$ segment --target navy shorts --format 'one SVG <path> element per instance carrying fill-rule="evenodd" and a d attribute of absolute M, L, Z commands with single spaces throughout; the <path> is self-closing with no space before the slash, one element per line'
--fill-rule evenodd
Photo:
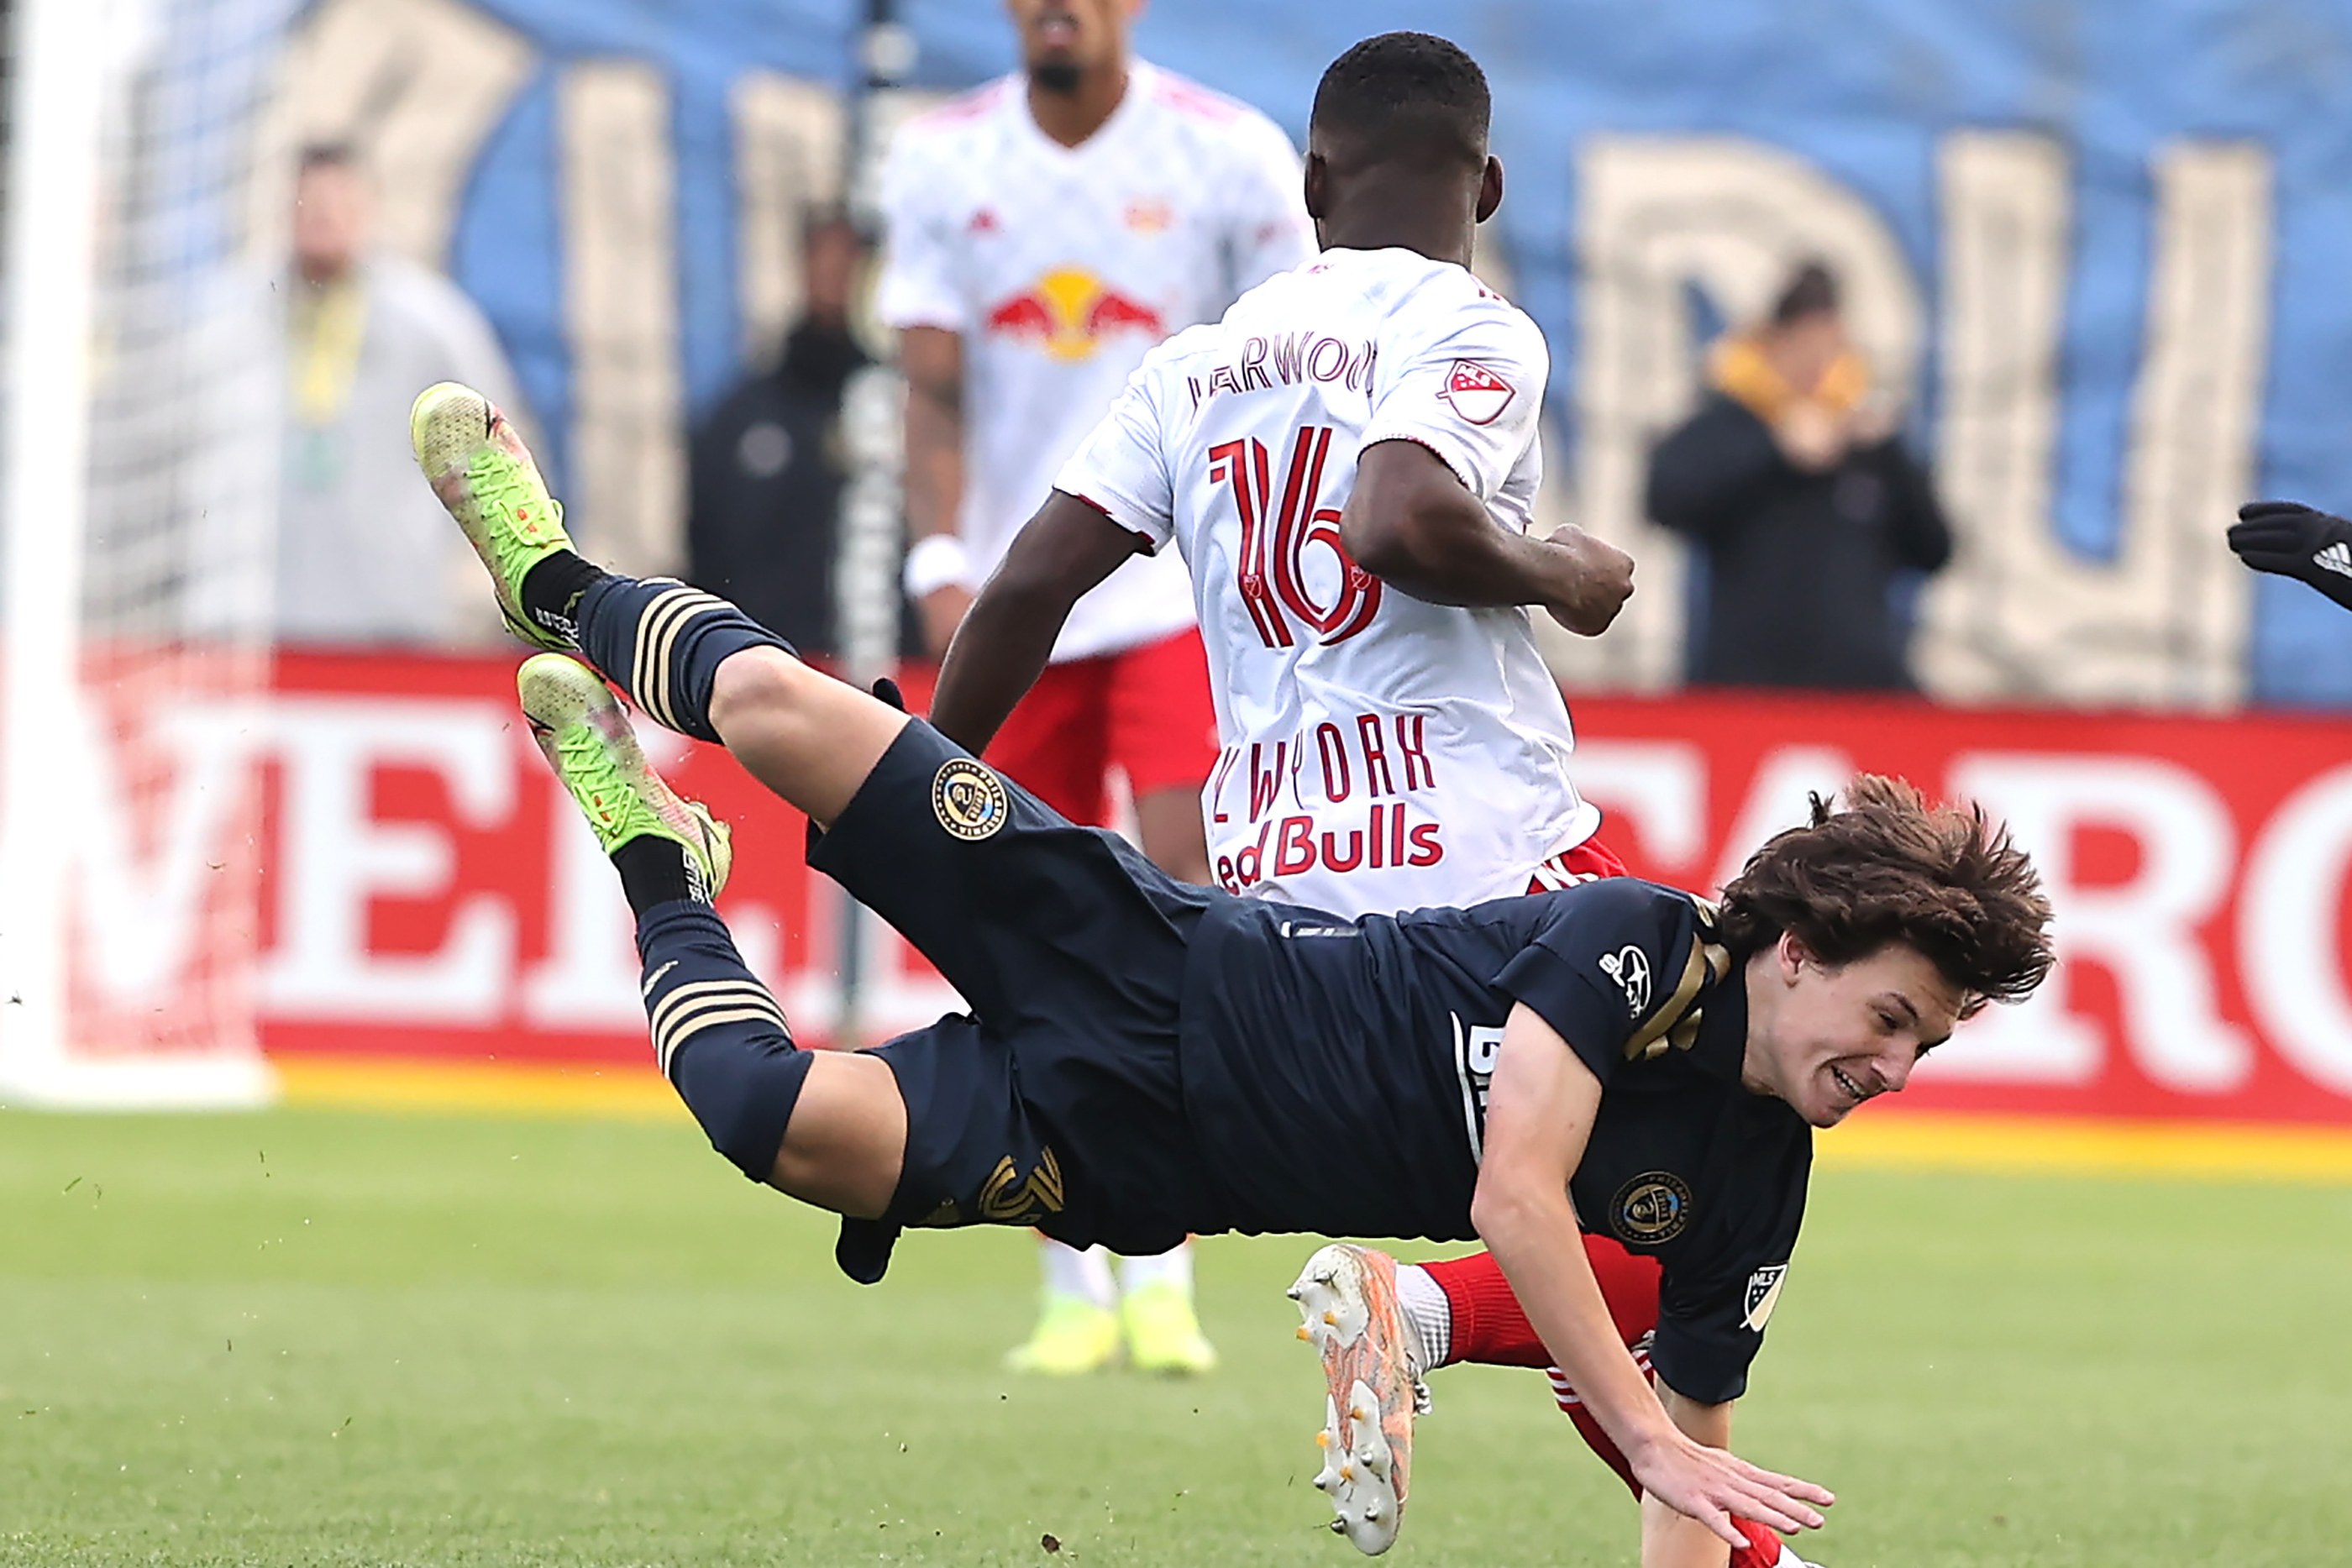
<path fill-rule="evenodd" d="M 1032 1226 L 1058 1239 L 1146 1256 L 1178 1245 L 1215 1206 L 1184 1113 L 1177 1039 L 1190 937 L 1216 893 L 1171 880 L 1115 833 L 1074 825 L 919 720 L 910 720 L 828 832 L 812 835 L 808 860 L 898 930 L 951 983 L 971 1009 L 875 1049 L 895 1073 L 909 1118 L 905 1165 L 895 1197 L 880 1223 L 845 1220 L 838 1260 L 854 1279 L 878 1280 L 899 1227 L 992 1223 Z"/>

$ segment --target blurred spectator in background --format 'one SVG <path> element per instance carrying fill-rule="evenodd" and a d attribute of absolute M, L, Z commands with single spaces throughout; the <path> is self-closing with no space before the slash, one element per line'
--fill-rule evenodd
<path fill-rule="evenodd" d="M 866 245 L 845 213 L 828 208 L 812 214 L 803 231 L 806 312 L 787 336 L 779 364 L 739 382 L 696 432 L 691 444 L 688 578 L 696 585 L 730 599 L 755 619 L 808 653 L 837 653 L 834 595 L 839 504 L 845 477 L 837 428 L 845 388 L 852 376 L 870 361 L 851 332 L 850 311 Z"/>
<path fill-rule="evenodd" d="M 1801 267 L 1760 328 L 1720 340 L 1710 358 L 1710 392 L 1696 413 L 1654 450 L 1648 473 L 1648 514 L 1704 550 L 1708 570 L 1706 609 L 1693 631 L 1687 678 L 1703 685 L 1895 690 L 1914 686 L 1892 591 L 1900 571 L 1935 572 L 1950 558 L 1951 538 L 1927 476 L 1895 437 L 1896 410 L 1871 402 L 1868 370 L 1848 341 L 1834 277 L 1817 262 Z"/>
<path fill-rule="evenodd" d="M 488 640 L 496 624 L 477 612 L 472 558 L 453 537 L 437 497 L 417 477 L 405 424 L 408 407 L 419 390 L 451 379 L 476 386 L 520 420 L 519 399 L 509 366 L 479 308 L 449 279 L 373 245 L 373 193 L 353 148 L 328 143 L 303 150 L 297 176 L 291 273 L 283 285 L 289 359 L 280 515 L 276 558 L 274 629 L 280 642 L 351 644 L 436 643 Z"/>

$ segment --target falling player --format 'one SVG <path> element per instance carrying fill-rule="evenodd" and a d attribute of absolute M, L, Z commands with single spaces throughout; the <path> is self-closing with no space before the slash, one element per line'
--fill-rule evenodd
<path fill-rule="evenodd" d="M 1746 1543 L 1735 1517 L 1789 1531 L 1819 1527 L 1828 1491 L 1749 1465 L 1714 1442 L 1757 1344 L 1742 1288 L 1758 1259 L 1786 1255 L 1801 1221 L 1812 1131 L 1905 1084 L 1917 1059 L 1985 1001 L 2027 997 L 2049 970 L 2048 907 L 2030 862 L 1977 811 L 1931 807 L 1906 786 L 1874 779 L 1759 852 L 1717 907 L 1623 877 L 1483 905 L 1354 920 L 1173 882 L 1107 831 L 1076 828 L 922 723 L 812 670 L 730 604 L 677 583 L 604 573 L 574 553 L 527 450 L 486 399 L 446 383 L 421 394 L 411 423 L 421 466 L 486 563 L 508 623 L 541 647 L 575 649 L 666 727 L 726 746 L 756 778 L 812 819 L 811 859 L 922 950 L 974 1009 L 864 1052 L 803 1052 L 711 907 L 732 858 L 726 831 L 653 776 L 604 681 L 561 653 L 527 662 L 520 682 L 535 735 L 616 868 L 637 921 L 645 1000 L 659 1063 L 718 1148 L 750 1176 L 845 1217 L 836 1258 L 856 1279 L 878 1281 L 902 1227 L 1008 1223 L 1139 1252 L 1223 1229 L 1485 1238 L 1551 1348 L 1643 1486 L 1648 1568 Z M 1656 1390 L 1624 1350 L 1579 1242 L 1579 1213 L 1621 1212 L 1654 1231 L 1681 1285 L 1661 1323 Z M 1391 1467 L 1377 1424 L 1339 1466 Z"/>
<path fill-rule="evenodd" d="M 1326 72 L 1313 108 L 1306 186 L 1323 255 L 1155 351 L 1069 465 L 974 604 L 944 668 L 931 716 L 944 734 L 977 750 L 1042 666 L 1066 615 L 1107 575 L 1173 541 L 1189 567 L 1225 746 L 1205 802 L 1216 878 L 1223 887 L 1351 915 L 1482 900 L 1622 873 L 1568 777 L 1573 730 L 1522 607 L 1538 605 L 1580 633 L 1603 630 L 1631 591 L 1631 559 L 1573 528 L 1542 540 L 1526 535 L 1540 470 L 1539 420 L 1549 361 L 1539 329 L 1468 271 L 1475 228 L 1500 205 L 1502 168 L 1487 152 L 1488 87 L 1475 60 L 1443 38 L 1392 33 L 1356 45 Z M 1346 1453 L 1355 1440 L 1348 1391 L 1370 1364 L 1396 1466 L 1325 1477 L 1340 1525 L 1361 1550 L 1385 1551 L 1401 1528 L 1417 1375 L 1454 1358 L 1545 1366 L 1549 1359 L 1490 1255 L 1398 1270 L 1385 1256 L 1353 1249 L 1339 1284 L 1401 1303 L 1366 1315 L 1366 1334 L 1322 1347 L 1332 1386 L 1326 1448 Z M 1630 1345 L 1654 1330 L 1662 1275 L 1655 1261 L 1598 1234 L 1587 1249 Z M 1554 1391 L 1596 1450 L 1630 1482 L 1633 1471 L 1575 1391 L 1555 1374 Z M 1760 1533 L 1737 1568 L 1776 1563 L 1780 1546 Z"/>
<path fill-rule="evenodd" d="M 1024 68 L 910 123 L 895 140 L 885 176 L 887 254 L 877 300 L 882 319 L 902 332 L 910 534 L 905 581 L 937 654 L 1024 517 L 1148 350 L 1173 330 L 1214 317 L 1242 291 L 1312 254 L 1295 151 L 1265 116 L 1131 56 L 1128 31 L 1141 0 L 1010 0 Z M 1125 774 L 1145 853 L 1180 879 L 1206 880 L 1197 797 L 1216 753 L 1203 659 L 1180 563 L 1135 559 L 1076 603 L 1050 652 L 1051 666 L 991 743 L 989 760 L 1075 822 L 1108 822 L 1106 773 Z M 1082 1255 L 1045 1239 L 1045 1306 L 1031 1338 L 1007 1358 L 1017 1368 L 1067 1375 L 1099 1367 L 1124 1344 L 1133 1365 L 1170 1372 L 1205 1371 L 1214 1359 L 1192 1313 L 1190 1249 L 1126 1261 L 1120 1298 L 1103 1254 Z"/>

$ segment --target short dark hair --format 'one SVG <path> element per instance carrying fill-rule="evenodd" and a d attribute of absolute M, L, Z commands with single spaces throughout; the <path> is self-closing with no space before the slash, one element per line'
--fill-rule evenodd
<path fill-rule="evenodd" d="M 1731 947 L 1759 951 L 1788 932 L 1825 965 L 1850 963 L 1898 942 L 1915 948 L 1962 993 L 1961 1017 L 1969 1016 L 1990 1000 L 2021 1001 L 2043 981 L 2054 960 L 2048 932 L 2052 908 L 2028 856 L 1973 803 L 1964 809 L 1930 804 L 1916 788 L 1898 779 L 1862 774 L 1845 789 L 1842 810 L 1815 794 L 1810 825 L 1781 832 L 1758 851 L 1723 893 L 1717 930 Z"/>
<path fill-rule="evenodd" d="M 1484 72 L 1468 54 L 1446 39 L 1423 33 L 1398 31 L 1366 38 L 1342 54 L 1324 72 L 1314 100 L 1311 121 L 1317 131 L 1339 134 L 1357 141 L 1367 163 L 1463 162 L 1481 169 L 1486 157 L 1492 96 Z"/>
<path fill-rule="evenodd" d="M 1785 326 L 1811 315 L 1837 312 L 1841 303 L 1840 289 L 1835 276 L 1826 264 L 1817 259 L 1805 261 L 1795 271 L 1774 303 L 1769 318 L 1773 326 Z"/>

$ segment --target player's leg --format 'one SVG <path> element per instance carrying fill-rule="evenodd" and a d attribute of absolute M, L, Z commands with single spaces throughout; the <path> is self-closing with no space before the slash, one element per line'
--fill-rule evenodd
<path fill-rule="evenodd" d="M 659 1065 L 720 1153 L 746 1175 L 823 1208 L 865 1219 L 883 1215 L 898 1184 L 907 1140 L 907 1111 L 891 1070 L 874 1058 L 797 1050 L 778 1001 L 742 963 L 713 905 L 732 862 L 729 831 L 699 805 L 678 799 L 648 766 L 618 705 L 597 675 L 572 658 L 542 653 L 523 664 L 517 684 L 534 737 L 614 865 L 637 921 L 645 1005 Z"/>
<path fill-rule="evenodd" d="M 1049 664 L 991 740 L 987 754 L 990 764 L 1073 822 L 1100 824 L 1104 819 L 1105 718 L 1102 660 L 1086 659 Z M 1040 1307 L 1030 1334 L 1003 1356 L 1008 1370 L 1051 1375 L 1079 1375 L 1103 1369 L 1115 1360 L 1120 1348 L 1118 1290 L 1108 1252 L 1099 1248 L 1079 1250 L 1039 1233 Z"/>
<path fill-rule="evenodd" d="M 1108 761 L 1126 774 L 1134 798 L 1141 846 L 1154 863 L 1179 880 L 1206 884 L 1211 879 L 1202 809 L 1202 791 L 1218 756 L 1216 723 L 1203 645 L 1197 631 L 1188 629 L 1179 634 L 1120 653 L 1113 658 L 1108 699 Z"/>
<path fill-rule="evenodd" d="M 1210 699 L 1205 653 L 1197 631 L 1177 634 L 1109 656 L 1102 704 L 1107 735 L 1106 761 L 1126 774 L 1134 800 L 1139 839 L 1147 856 L 1171 877 L 1203 885 L 1211 880 L 1201 808 L 1201 791 L 1216 758 L 1214 710 Z M 1120 1313 L 1131 1364 L 1143 1370 L 1197 1375 L 1213 1370 L 1218 1354 L 1200 1327 L 1193 1291 L 1193 1255 L 1190 1241 L 1167 1254 L 1123 1260 Z"/>
<path fill-rule="evenodd" d="M 697 738 L 724 742 L 761 782 L 821 823 L 832 821 L 847 804 L 908 720 L 897 710 L 803 665 L 785 643 L 725 601 L 669 580 L 638 580 L 601 570 L 576 553 L 530 453 L 502 414 L 479 393 L 455 383 L 441 383 L 418 395 L 411 414 L 412 440 L 421 468 L 487 567 L 503 615 L 517 634 L 543 648 L 576 649 L 660 724 Z"/>

